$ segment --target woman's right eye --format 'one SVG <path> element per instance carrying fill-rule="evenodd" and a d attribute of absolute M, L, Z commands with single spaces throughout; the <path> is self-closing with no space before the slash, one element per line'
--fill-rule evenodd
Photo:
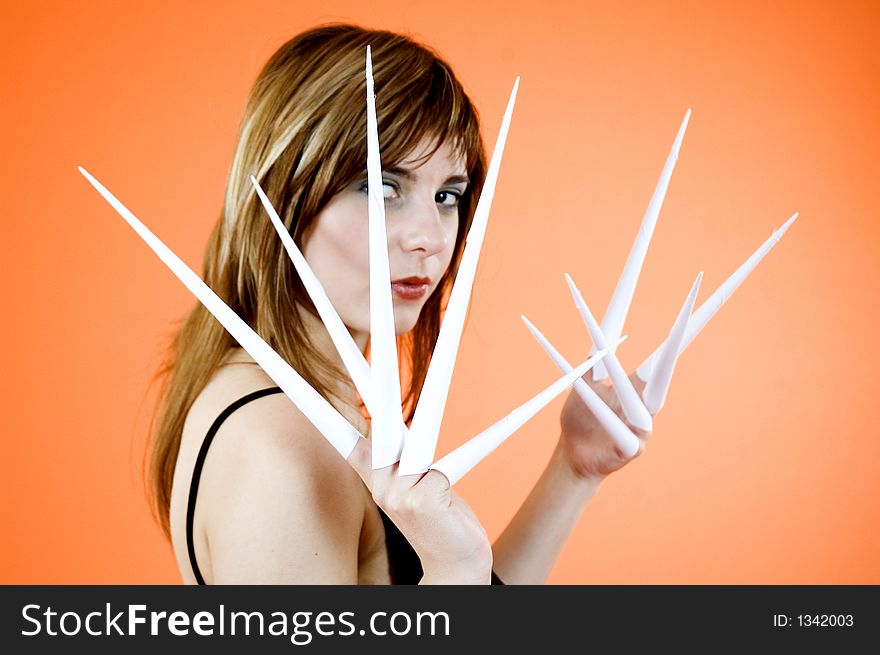
<path fill-rule="evenodd" d="M 382 190 L 384 199 L 393 199 L 398 197 L 398 191 L 396 186 L 393 182 L 387 181 L 383 181 Z M 365 194 L 368 190 L 368 182 L 364 181 L 358 189 Z"/>

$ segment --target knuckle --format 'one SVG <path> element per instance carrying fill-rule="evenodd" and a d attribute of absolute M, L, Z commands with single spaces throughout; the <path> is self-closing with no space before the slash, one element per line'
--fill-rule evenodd
<path fill-rule="evenodd" d="M 441 472 L 435 469 L 430 469 L 424 476 L 420 482 L 420 483 L 444 493 L 448 492 L 452 489 L 448 478 Z"/>
<path fill-rule="evenodd" d="M 424 495 L 413 488 L 410 493 L 407 494 L 403 502 L 403 511 L 411 515 L 423 515 L 426 511 L 426 505 Z"/>
<path fill-rule="evenodd" d="M 405 490 L 396 485 L 391 485 L 391 487 L 386 495 L 386 506 L 388 511 L 397 515 L 403 515 L 408 513 L 409 495 Z"/>

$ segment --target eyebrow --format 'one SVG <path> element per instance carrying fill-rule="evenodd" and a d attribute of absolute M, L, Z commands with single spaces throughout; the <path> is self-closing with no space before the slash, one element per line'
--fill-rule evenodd
<path fill-rule="evenodd" d="M 394 166 L 382 169 L 385 172 L 397 175 L 409 181 L 413 180 L 417 177 L 411 170 L 397 166 Z M 453 184 L 469 184 L 470 182 L 469 178 L 465 175 L 455 175 L 447 178 L 443 183 L 444 185 Z"/>

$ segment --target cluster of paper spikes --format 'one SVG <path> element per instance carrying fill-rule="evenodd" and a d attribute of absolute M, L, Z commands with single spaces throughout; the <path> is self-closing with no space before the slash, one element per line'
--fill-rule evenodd
<path fill-rule="evenodd" d="M 687 110 L 604 318 L 600 327 L 570 276 L 565 275 L 574 300 L 593 341 L 593 353 L 585 362 L 573 367 L 524 315 L 523 322 L 565 375 L 458 448 L 434 462 L 435 453 L 451 380 L 519 83 L 515 81 L 497 139 L 419 401 L 409 429 L 403 420 L 392 302 L 371 54 L 368 46 L 366 58 L 367 157 L 370 272 L 370 338 L 371 360 L 369 364 L 330 302 L 324 290 L 255 178 L 251 180 L 371 417 L 372 468 L 384 468 L 399 461 L 399 475 L 410 475 L 436 468 L 453 484 L 571 384 L 626 457 L 635 455 L 639 440 L 627 424 L 649 432 L 652 428 L 652 418 L 663 406 L 677 358 L 797 218 L 795 213 L 694 312 L 693 308 L 702 276 L 700 271 L 665 341 L 636 371 L 646 384 L 640 397 L 614 353 L 623 339 L 622 330 L 691 113 Z M 362 435 L 133 214 L 84 168 L 78 169 L 221 324 L 346 460 Z M 625 423 L 582 378 L 591 367 L 596 380 L 610 377 L 626 419 Z"/>

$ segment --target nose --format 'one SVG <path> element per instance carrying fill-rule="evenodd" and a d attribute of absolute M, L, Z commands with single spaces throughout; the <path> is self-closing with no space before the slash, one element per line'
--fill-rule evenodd
<path fill-rule="evenodd" d="M 401 248 L 407 252 L 416 252 L 425 257 L 436 254 L 447 247 L 449 238 L 441 217 L 441 213 L 432 197 L 413 204 L 410 211 L 401 216 L 400 236 L 399 236 Z"/>

